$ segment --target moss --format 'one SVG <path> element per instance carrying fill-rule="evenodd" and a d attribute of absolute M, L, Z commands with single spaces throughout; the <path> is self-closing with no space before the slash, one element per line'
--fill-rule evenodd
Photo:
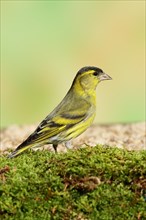
<path fill-rule="evenodd" d="M 0 160 L 0 219 L 17 220 L 30 220 L 61 219 L 59 220 L 76 219 L 93 219 L 110 220 L 114 219 L 119 220 L 124 219 L 135 220 L 145 219 L 146 209 L 145 195 L 146 185 L 146 151 L 134 152 L 130 152 L 116 148 L 110 148 L 106 146 L 98 146 L 93 148 L 89 147 L 82 149 L 61 154 L 56 154 L 46 151 L 28 151 L 16 158 L 12 159 L 8 159 L 5 157 L 1 157 Z"/>

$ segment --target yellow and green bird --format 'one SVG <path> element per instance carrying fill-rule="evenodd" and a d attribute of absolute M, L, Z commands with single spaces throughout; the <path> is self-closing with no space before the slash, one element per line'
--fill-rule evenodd
<path fill-rule="evenodd" d="M 46 144 L 52 144 L 55 151 L 57 152 L 57 146 L 61 143 L 65 143 L 66 148 L 71 148 L 70 141 L 78 136 L 86 130 L 90 126 L 94 119 L 96 112 L 96 88 L 99 82 L 106 80 L 111 80 L 112 78 L 108 75 L 102 71 L 102 69 L 95 67 L 91 66 L 87 66 L 80 69 L 77 73 L 69 90 L 64 98 L 56 108 L 41 122 L 33 133 L 12 152 L 8 157 L 10 158 L 14 157 L 18 155 L 29 148 L 42 146 Z"/>

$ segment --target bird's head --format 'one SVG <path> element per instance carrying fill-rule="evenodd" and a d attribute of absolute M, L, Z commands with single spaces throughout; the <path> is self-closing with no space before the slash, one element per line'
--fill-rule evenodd
<path fill-rule="evenodd" d="M 82 89 L 87 91 L 91 91 L 95 90 L 97 85 L 98 85 L 98 83 L 104 80 L 111 80 L 112 78 L 108 75 L 102 71 L 102 69 L 96 67 L 90 66 L 86 66 L 88 67 L 84 67 L 79 70 L 74 80 L 73 85 L 77 86 L 81 85 Z"/>

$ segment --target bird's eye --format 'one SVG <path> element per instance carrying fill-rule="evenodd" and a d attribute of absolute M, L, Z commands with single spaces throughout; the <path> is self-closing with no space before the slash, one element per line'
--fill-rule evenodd
<path fill-rule="evenodd" d="M 96 76 L 99 74 L 96 72 L 94 72 L 93 75 Z"/>

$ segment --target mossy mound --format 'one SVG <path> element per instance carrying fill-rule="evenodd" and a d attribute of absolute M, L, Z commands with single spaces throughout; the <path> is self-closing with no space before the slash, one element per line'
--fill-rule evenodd
<path fill-rule="evenodd" d="M 60 154 L 56 154 L 46 151 L 28 151 L 16 158 L 8 159 L 5 157 L 1 157 L 0 160 L 0 219 L 17 220 L 47 220 L 51 219 L 55 220 L 66 220 L 70 219 L 83 220 L 112 220 L 114 219 L 119 220 L 123 219 L 130 220 L 138 219 L 136 220 L 146 219 L 146 199 L 145 195 L 146 191 L 146 151 L 132 152 L 115 148 L 111 148 L 104 146 L 98 146 L 93 148 L 89 147 L 78 150 Z"/>

